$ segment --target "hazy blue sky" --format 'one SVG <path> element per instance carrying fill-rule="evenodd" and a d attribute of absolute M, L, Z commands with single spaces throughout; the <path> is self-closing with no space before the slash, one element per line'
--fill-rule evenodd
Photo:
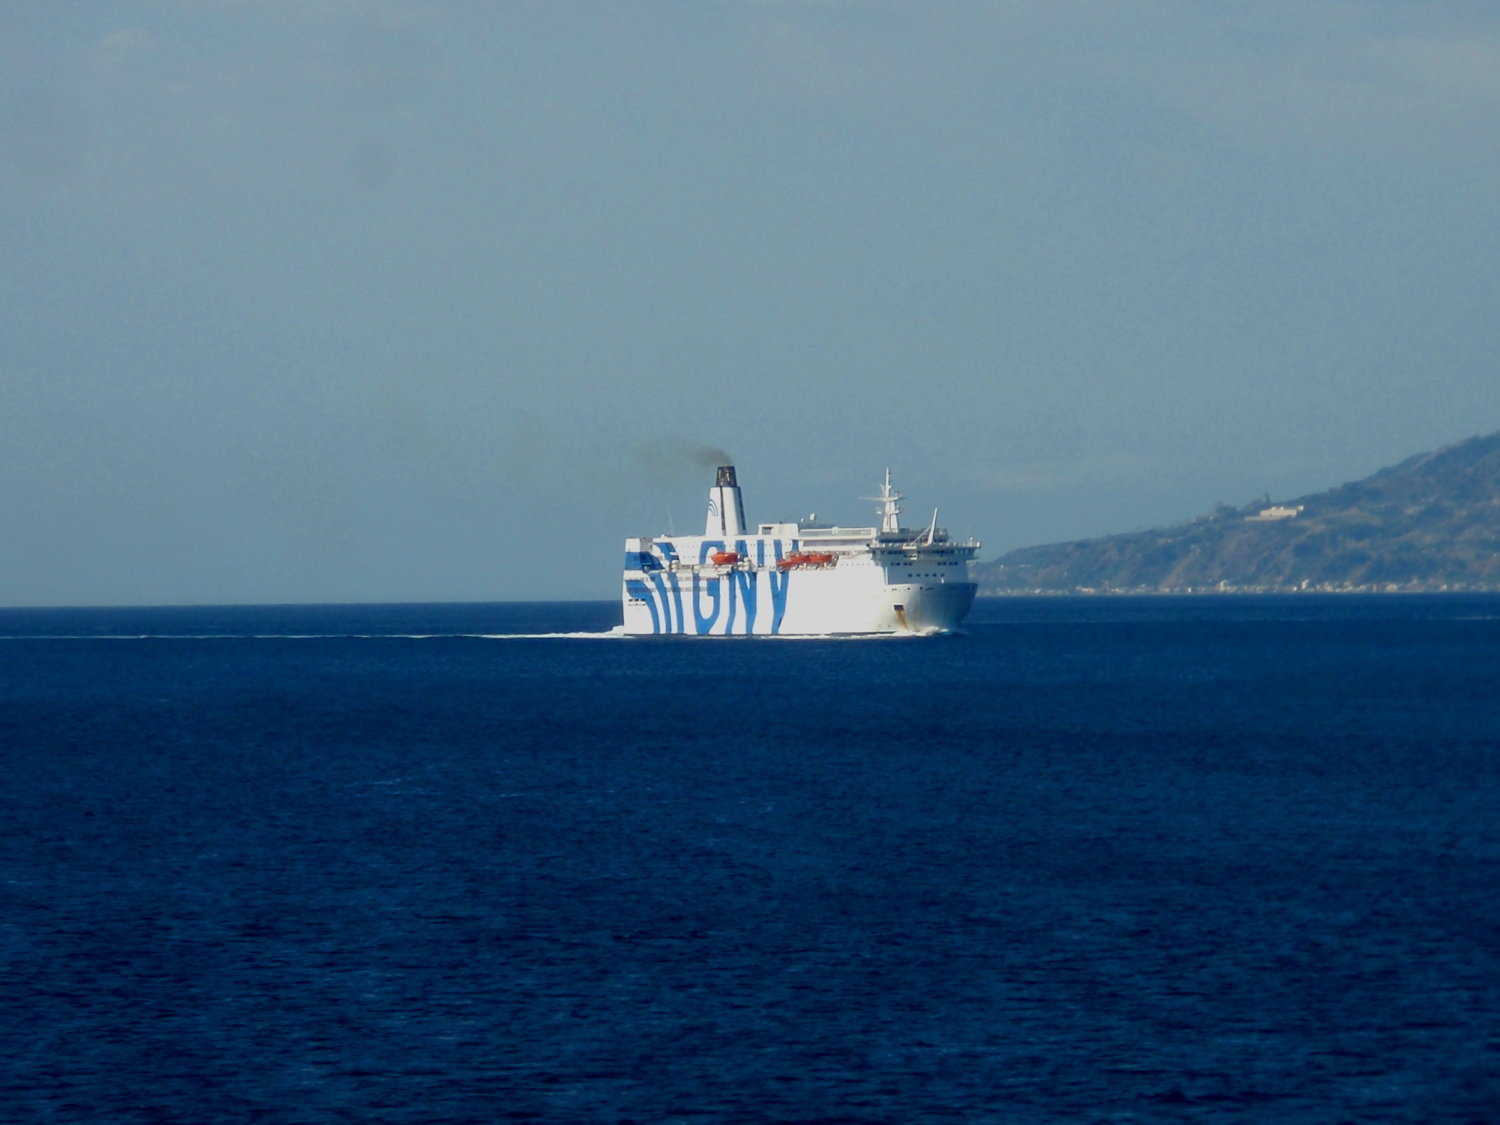
<path fill-rule="evenodd" d="M 711 473 L 695 462 L 700 445 L 733 453 L 753 518 L 872 518 L 869 496 L 887 464 L 909 495 L 908 515 L 984 539 L 983 558 L 1023 545 L 1170 523 L 1266 493 L 1281 499 L 1359 477 L 1407 455 L 1500 427 L 1500 4 L 1382 0 L 1191 3 L 761 0 L 571 4 L 300 0 L 16 1 L 0 8 L 0 605 L 613 597 L 624 536 L 697 526 Z"/>

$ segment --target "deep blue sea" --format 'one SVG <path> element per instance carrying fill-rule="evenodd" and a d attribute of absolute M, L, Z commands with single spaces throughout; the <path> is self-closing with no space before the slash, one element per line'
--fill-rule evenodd
<path fill-rule="evenodd" d="M 600 636 L 619 620 L 612 603 L 0 611 L 0 1119 L 7 1123 L 972 1122 L 1500 1122 L 1500 597 L 1289 597 L 1006 599 L 979 603 L 964 636 L 871 640 L 640 639 Z"/>

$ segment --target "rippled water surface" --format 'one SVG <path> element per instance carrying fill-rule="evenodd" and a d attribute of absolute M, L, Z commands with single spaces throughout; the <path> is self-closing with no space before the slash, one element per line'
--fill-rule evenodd
<path fill-rule="evenodd" d="M 599 636 L 619 619 L 609 604 L 0 611 L 0 1103 L 15 1122 L 1155 1122 L 1489 1122 L 1500 1120 L 1500 598 L 1013 599 L 979 605 L 967 636 L 890 641 L 657 640 Z"/>

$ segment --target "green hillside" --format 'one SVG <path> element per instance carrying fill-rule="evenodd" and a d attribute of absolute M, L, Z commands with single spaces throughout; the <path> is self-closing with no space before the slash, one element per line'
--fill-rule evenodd
<path fill-rule="evenodd" d="M 981 593 L 1093 591 L 1187 592 L 1217 590 L 1379 590 L 1424 591 L 1500 589 L 1500 436 L 1499 432 L 1411 458 L 1364 479 L 1313 495 L 1273 504 L 1265 500 L 1239 509 L 1223 505 L 1208 515 L 1171 528 L 1020 549 L 975 567 Z"/>

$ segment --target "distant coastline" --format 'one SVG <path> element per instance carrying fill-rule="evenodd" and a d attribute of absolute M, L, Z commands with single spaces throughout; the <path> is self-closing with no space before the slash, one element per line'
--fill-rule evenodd
<path fill-rule="evenodd" d="M 1500 586 L 1420 586 L 1385 584 L 1361 586 L 1238 586 L 1216 587 L 1135 587 L 1131 588 L 1113 587 L 982 589 L 978 596 L 984 598 L 1056 597 L 1238 597 L 1260 595 L 1290 596 L 1295 595 L 1392 595 L 1403 596 L 1500 594 Z"/>
<path fill-rule="evenodd" d="M 981 597 L 1017 594 L 1320 594 L 1487 593 L 1500 591 L 1500 432 L 1415 456 L 1363 479 L 1279 504 L 1264 497 L 1240 507 L 1220 504 L 1212 513 L 1173 527 L 1019 549 L 973 568 Z"/>

